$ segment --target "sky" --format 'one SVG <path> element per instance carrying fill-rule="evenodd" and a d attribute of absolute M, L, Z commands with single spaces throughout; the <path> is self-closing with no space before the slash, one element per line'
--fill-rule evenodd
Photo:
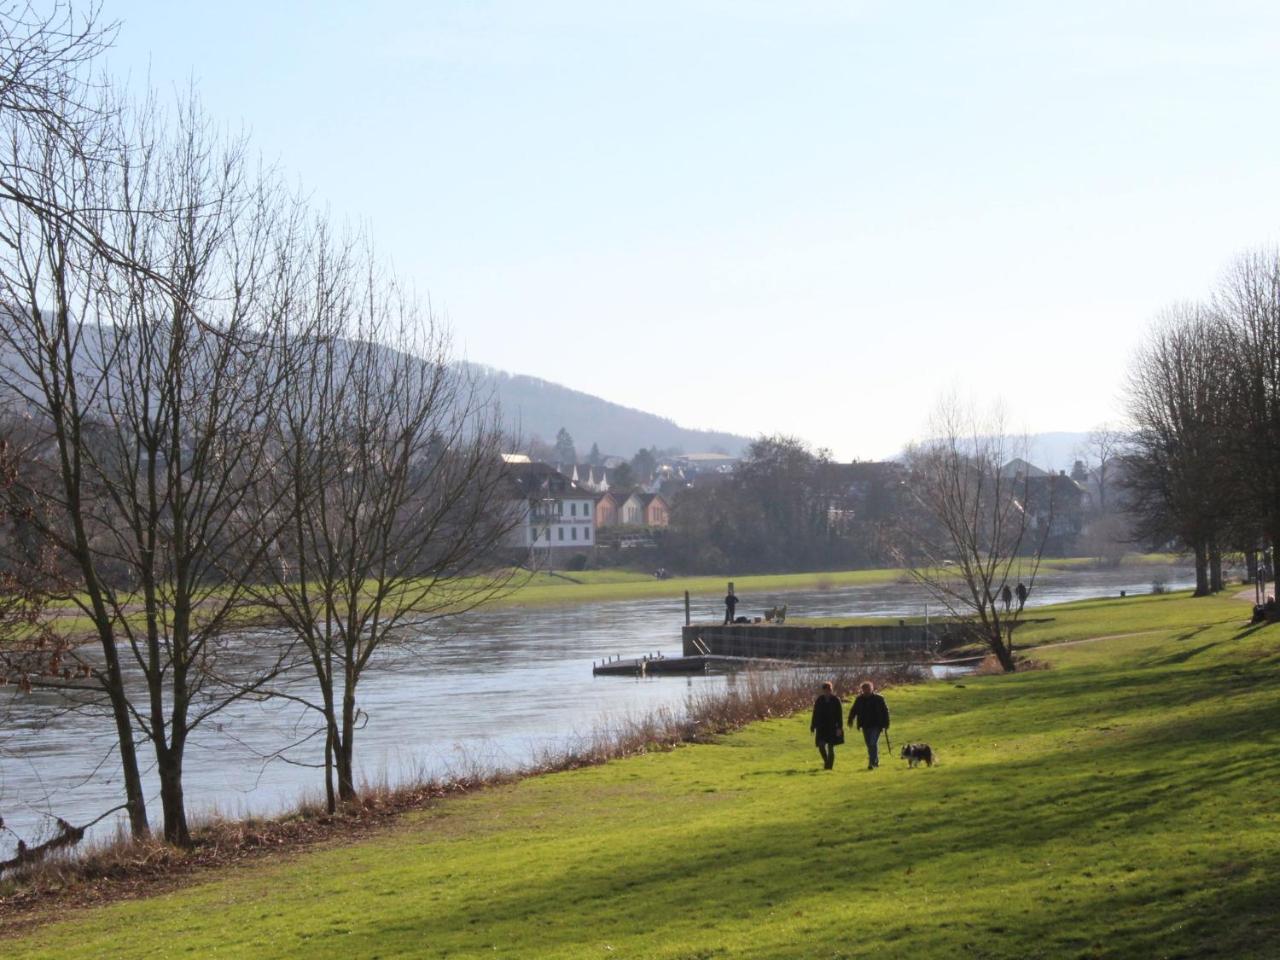
<path fill-rule="evenodd" d="M 1261 2 L 868 2 L 827 0 L 344 2 L 102 0 L 104 16 L 122 22 L 110 63 L 115 74 L 169 93 L 195 84 L 209 116 L 251 134 L 253 144 L 338 221 L 366 226 L 382 252 L 450 324 L 460 353 L 474 361 L 560 383 L 696 427 L 797 436 L 844 459 L 887 456 L 926 431 L 929 412 L 945 393 L 1004 405 L 1011 425 L 1028 431 L 1081 430 L 1123 418 L 1123 383 L 1130 353 L 1169 303 L 1206 296 L 1234 255 L 1280 239 L 1280 5 Z"/>

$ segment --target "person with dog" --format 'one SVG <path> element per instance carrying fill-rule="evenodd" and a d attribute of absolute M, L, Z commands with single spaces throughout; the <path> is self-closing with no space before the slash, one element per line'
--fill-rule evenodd
<path fill-rule="evenodd" d="M 890 725 L 889 711 L 885 699 L 875 691 L 872 681 L 864 681 L 860 686 L 860 692 L 854 700 L 849 713 L 849 724 L 862 731 L 868 752 L 868 770 L 877 769 L 879 764 L 878 741 L 882 732 L 887 732 Z"/>
<path fill-rule="evenodd" d="M 843 715 L 843 704 L 840 698 L 834 694 L 832 682 L 823 682 L 821 691 L 814 704 L 810 730 L 815 736 L 815 743 L 823 759 L 825 769 L 829 770 L 833 769 L 835 757 L 835 746 L 842 743 L 844 739 L 842 719 Z"/>

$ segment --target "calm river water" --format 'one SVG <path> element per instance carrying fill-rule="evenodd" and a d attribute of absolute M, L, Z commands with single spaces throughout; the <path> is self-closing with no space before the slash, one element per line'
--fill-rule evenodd
<path fill-rule="evenodd" d="M 423 643 L 392 651 L 363 681 L 358 695 L 369 720 L 356 739 L 364 778 L 395 781 L 411 776 L 519 766 L 543 751 L 559 749 L 605 725 L 663 708 L 681 711 L 691 691 L 723 687 L 725 677 L 594 678 L 592 660 L 657 652 L 679 654 L 683 597 L 559 607 L 478 611 L 440 636 L 423 636 Z M 110 724 L 102 717 L 67 711 L 52 694 L 17 695 L 11 687 L 0 690 L 0 815 L 12 832 L 0 832 L 0 857 L 11 854 L 19 834 L 29 841 L 47 834 L 53 814 L 83 824 L 122 800 Z M 234 704 L 195 733 L 186 760 L 186 794 L 192 813 L 267 814 L 321 794 L 321 772 L 307 765 L 321 759 L 322 743 L 312 739 L 287 752 L 290 762 L 265 756 L 310 734 L 315 722 L 296 706 L 276 702 Z M 898 583 L 875 586 L 744 595 L 740 613 L 786 603 L 791 616 L 910 616 L 922 614 L 926 598 L 914 584 Z M 1117 570 L 1045 574 L 1037 582 L 1029 606 L 1097 596 L 1149 592 L 1157 574 L 1173 589 L 1193 585 L 1189 569 L 1136 567 Z M 694 598 L 694 619 L 719 621 L 723 609 L 717 598 Z M 115 828 L 108 820 L 97 831 L 100 837 Z"/>

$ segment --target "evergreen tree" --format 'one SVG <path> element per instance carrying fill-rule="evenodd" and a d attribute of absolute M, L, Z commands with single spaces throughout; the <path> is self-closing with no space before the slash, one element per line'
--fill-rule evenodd
<path fill-rule="evenodd" d="M 557 463 L 562 464 L 573 464 L 578 461 L 573 439 L 565 427 L 561 427 L 557 433 L 554 450 Z"/>

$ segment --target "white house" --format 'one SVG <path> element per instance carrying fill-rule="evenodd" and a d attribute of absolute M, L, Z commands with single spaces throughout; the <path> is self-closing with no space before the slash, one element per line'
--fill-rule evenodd
<path fill-rule="evenodd" d="M 509 541 L 513 547 L 566 554 L 591 551 L 595 544 L 594 498 L 592 493 L 545 463 L 508 463 L 508 472 L 512 498 L 520 522 L 514 527 Z"/>

